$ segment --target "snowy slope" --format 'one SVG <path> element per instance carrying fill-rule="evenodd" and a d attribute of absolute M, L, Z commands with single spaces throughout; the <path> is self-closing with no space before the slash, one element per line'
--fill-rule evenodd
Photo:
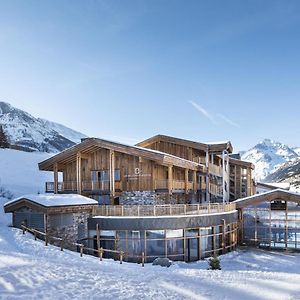
<path fill-rule="evenodd" d="M 47 153 L 33 152 L 26 152 L 9 149 L 0 149 L 0 186 L 3 186 L 14 194 L 15 197 L 25 194 L 41 192 L 44 192 L 45 188 L 45 181 L 53 181 L 53 176 L 52 178 L 51 172 L 44 172 L 38 170 L 38 162 L 39 162 L 50 157 L 51 155 Z"/>
<path fill-rule="evenodd" d="M 2 126 L 9 139 L 11 144 L 17 145 L 35 151 L 47 152 L 49 153 L 61 151 L 79 142 L 81 137 L 82 138 L 87 136 L 59 124 L 35 117 L 24 111 L 16 108 L 5 102 L 0 102 L 0 123 Z"/>
<path fill-rule="evenodd" d="M 298 158 L 298 154 L 286 145 L 279 142 L 273 141 L 269 139 L 266 139 L 261 142 L 249 150 L 242 154 L 242 160 L 250 161 L 255 164 L 255 176 L 257 180 L 263 180 L 265 177 L 274 172 L 283 164 L 297 159 Z"/>

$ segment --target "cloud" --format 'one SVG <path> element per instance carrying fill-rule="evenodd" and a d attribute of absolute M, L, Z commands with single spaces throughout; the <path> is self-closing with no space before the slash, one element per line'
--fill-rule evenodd
<path fill-rule="evenodd" d="M 193 101 L 189 101 L 190 104 L 198 111 L 208 119 L 214 124 L 216 124 L 216 122 L 212 115 L 205 109 L 201 106 Z"/>
<path fill-rule="evenodd" d="M 224 121 L 232 126 L 236 127 L 240 127 L 241 126 L 225 116 L 221 114 L 218 114 L 219 117 L 224 120 Z"/>

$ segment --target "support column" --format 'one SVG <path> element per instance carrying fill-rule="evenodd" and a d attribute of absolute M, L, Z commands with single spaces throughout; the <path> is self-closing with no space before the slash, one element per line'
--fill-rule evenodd
<path fill-rule="evenodd" d="M 209 203 L 210 201 L 209 184 L 210 186 L 209 177 L 209 153 L 207 149 L 206 154 L 206 166 L 207 170 L 206 181 L 206 202 Z"/>
<path fill-rule="evenodd" d="M 76 160 L 76 173 L 77 189 L 77 193 L 80 194 L 82 193 L 82 184 L 81 167 L 81 153 L 79 153 L 81 152 L 77 153 Z"/>
<path fill-rule="evenodd" d="M 188 194 L 188 179 L 189 175 L 188 177 L 189 173 L 189 170 L 187 169 L 185 169 L 185 193 Z"/>
<path fill-rule="evenodd" d="M 195 169 L 193 172 L 193 190 L 196 195 L 197 192 L 197 173 Z"/>
<path fill-rule="evenodd" d="M 173 167 L 171 164 L 168 168 L 168 190 L 170 196 L 172 194 L 173 186 Z"/>
<path fill-rule="evenodd" d="M 58 165 L 56 162 L 54 165 L 54 194 L 57 194 L 58 192 Z"/>
<path fill-rule="evenodd" d="M 113 150 L 109 150 L 109 157 L 110 157 L 109 161 L 109 165 L 110 183 L 110 195 L 112 199 L 111 198 L 112 202 L 111 200 L 112 203 L 115 196 L 115 154 Z"/>

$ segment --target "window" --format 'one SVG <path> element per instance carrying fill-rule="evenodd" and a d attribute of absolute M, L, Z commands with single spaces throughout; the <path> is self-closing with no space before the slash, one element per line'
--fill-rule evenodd
<path fill-rule="evenodd" d="M 99 181 L 109 181 L 109 170 L 103 170 L 99 171 L 91 171 L 91 177 L 92 181 L 96 182 Z M 121 170 L 117 169 L 115 171 L 115 181 L 119 181 L 121 180 L 121 176 L 120 171 Z"/>

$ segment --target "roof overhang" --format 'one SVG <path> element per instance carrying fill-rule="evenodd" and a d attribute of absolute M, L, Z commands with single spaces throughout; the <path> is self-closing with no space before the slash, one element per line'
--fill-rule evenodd
<path fill-rule="evenodd" d="M 300 195 L 299 193 L 295 193 L 280 189 L 276 189 L 271 191 L 243 198 L 233 201 L 233 203 L 235 203 L 237 208 L 243 208 L 249 206 L 258 204 L 262 202 L 281 201 L 293 202 L 300 203 Z"/>
<path fill-rule="evenodd" d="M 141 157 L 145 159 L 154 161 L 162 165 L 173 165 L 181 168 L 185 168 L 202 172 L 206 174 L 206 168 L 204 165 L 162 152 L 150 149 L 148 149 L 136 146 L 132 146 L 111 141 L 101 139 L 97 138 L 85 138 L 81 143 L 71 147 L 52 157 L 46 160 L 39 163 L 39 169 L 46 171 L 54 171 L 54 164 L 58 164 L 58 171 L 63 171 L 63 165 L 72 162 L 76 161 L 77 154 L 79 153 L 82 155 L 88 154 L 104 148 L 110 150 L 138 157 Z"/>
<path fill-rule="evenodd" d="M 77 211 L 80 209 L 94 206 L 98 206 L 98 204 L 95 200 L 95 203 L 76 204 L 54 205 L 56 204 L 50 205 L 44 205 L 33 200 L 25 197 L 21 197 L 14 200 L 13 200 L 4 205 L 4 212 L 6 213 L 10 213 L 15 211 L 24 206 L 36 210 L 40 212 L 47 213 L 51 212 L 53 210 L 62 210 L 66 208 L 73 209 L 71 210 Z"/>
<path fill-rule="evenodd" d="M 188 140 L 170 136 L 162 135 L 158 135 L 154 136 L 147 139 L 136 144 L 136 146 L 145 147 L 147 147 L 153 143 L 163 141 L 185 146 L 204 151 L 214 152 L 218 153 L 223 151 L 224 150 L 229 151 L 227 152 L 232 153 L 233 149 L 231 142 L 229 141 L 217 143 L 204 143 Z"/>

